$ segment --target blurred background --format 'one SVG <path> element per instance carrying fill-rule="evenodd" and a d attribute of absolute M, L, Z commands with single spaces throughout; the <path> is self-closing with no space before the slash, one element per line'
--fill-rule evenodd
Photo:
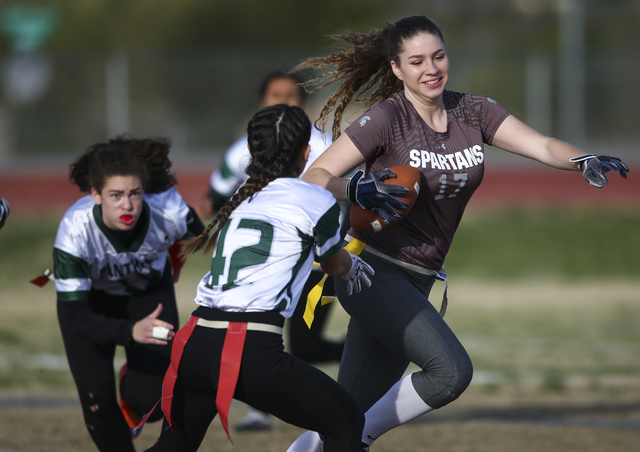
<path fill-rule="evenodd" d="M 586 152 L 622 157 L 632 169 L 626 182 L 615 173 L 604 191 L 589 187 L 578 173 L 566 173 L 489 148 L 484 182 L 472 199 L 446 262 L 450 280 L 448 321 L 472 355 L 476 373 L 459 409 L 521 406 L 532 435 L 514 428 L 512 412 L 508 432 L 483 441 L 471 434 L 464 447 L 458 443 L 469 426 L 468 410 L 446 432 L 430 430 L 429 443 L 455 438 L 459 451 L 545 450 L 552 452 L 634 450 L 640 425 L 640 303 L 640 233 L 640 202 L 638 102 L 640 93 L 640 0 L 128 0 L 0 0 L 0 195 L 11 202 L 11 215 L 0 234 L 0 420 L 0 450 L 57 451 L 87 441 L 56 321 L 54 287 L 42 289 L 27 282 L 51 265 L 51 251 L 60 216 L 81 194 L 67 182 L 68 165 L 90 145 L 127 132 L 134 137 L 165 136 L 174 141 L 171 155 L 183 198 L 196 208 L 208 189 L 208 177 L 258 106 L 258 84 L 269 71 L 291 68 L 306 57 L 338 51 L 329 35 L 344 30 L 366 32 L 408 15 L 428 15 L 442 27 L 451 64 L 449 89 L 490 96 L 537 130 L 581 146 Z M 211 262 L 208 255 L 190 256 L 176 289 L 183 320 L 193 309 L 193 290 Z M 610 425 L 610 431 L 582 429 L 566 435 L 578 446 L 559 440 L 551 447 L 540 443 L 550 436 L 541 426 L 538 406 L 548 403 L 555 433 L 558 417 L 565 416 L 577 426 Z M 403 427 L 396 435 L 416 439 L 417 447 L 397 447 L 398 436 L 389 435 L 387 450 L 424 450 L 424 432 L 411 436 Z M 348 318 L 340 309 L 328 333 L 341 338 Z M 306 110 L 314 117 L 329 92 L 310 96 Z M 261 451 L 269 444 L 283 451 L 291 441 L 257 437 Z M 435 444 L 432 450 L 450 450 L 452 446 Z M 156 436 L 148 433 L 137 441 L 153 441 Z M 217 438 L 216 449 L 227 443 L 226 437 Z M 440 300 L 441 283 L 432 299 Z M 68 412 L 52 411 L 61 404 Z M 335 376 L 337 366 L 325 370 Z"/>
<path fill-rule="evenodd" d="M 290 68 L 307 56 L 325 55 L 336 49 L 329 35 L 345 29 L 366 32 L 407 15 L 422 14 L 432 18 L 443 28 L 452 68 L 449 89 L 490 95 L 520 118 L 541 131 L 582 146 L 587 152 L 613 154 L 629 160 L 636 159 L 635 145 L 640 138 L 635 101 L 640 98 L 640 0 L 394 0 L 277 0 L 238 0 L 233 2 L 216 0 L 4 0 L 0 2 L 0 171 L 7 173 L 22 168 L 61 168 L 65 175 L 68 164 L 90 144 L 125 132 L 138 137 L 151 135 L 171 137 L 174 144 L 172 155 L 175 164 L 215 166 L 228 145 L 239 135 L 258 104 L 257 84 L 265 74 L 275 69 Z M 313 115 L 324 98 L 312 97 L 308 111 Z"/>

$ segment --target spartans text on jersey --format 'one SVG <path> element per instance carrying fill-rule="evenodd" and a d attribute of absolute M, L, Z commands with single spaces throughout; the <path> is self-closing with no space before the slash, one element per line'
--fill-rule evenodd
<path fill-rule="evenodd" d="M 484 159 L 483 147 L 479 145 L 475 145 L 460 151 L 448 154 L 439 154 L 432 151 L 412 149 L 410 152 L 410 166 L 418 168 L 426 168 L 430 166 L 432 169 L 449 170 L 459 170 L 472 167 L 483 163 Z"/>

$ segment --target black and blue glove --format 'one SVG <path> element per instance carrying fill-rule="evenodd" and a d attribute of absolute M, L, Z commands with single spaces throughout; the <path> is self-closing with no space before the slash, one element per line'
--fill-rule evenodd
<path fill-rule="evenodd" d="M 583 178 L 591 185 L 598 188 L 603 188 L 609 181 L 605 174 L 609 171 L 618 171 L 624 180 L 626 180 L 629 169 L 625 163 L 619 158 L 602 155 L 588 154 L 572 158 L 569 160 L 574 163 L 578 163 L 583 172 Z"/>
<path fill-rule="evenodd" d="M 8 217 L 10 212 L 10 208 L 9 204 L 6 200 L 6 199 L 2 198 L 1 200 L 0 198 L 0 229 L 4 226 L 5 222 Z"/>
<path fill-rule="evenodd" d="M 359 170 L 351 177 L 346 189 L 346 195 L 352 202 L 360 205 L 363 209 L 370 210 L 376 214 L 385 224 L 389 223 L 391 218 L 401 220 L 403 216 L 397 209 L 405 209 L 409 204 L 391 195 L 394 194 L 404 195 L 411 190 L 407 187 L 402 185 L 388 184 L 384 183 L 385 179 L 396 178 L 396 174 L 389 169 L 381 169 L 373 172 L 364 177 L 364 170 Z"/>

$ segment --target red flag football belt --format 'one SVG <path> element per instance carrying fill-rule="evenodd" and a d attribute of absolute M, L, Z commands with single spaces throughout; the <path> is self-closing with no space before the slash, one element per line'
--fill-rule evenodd
<path fill-rule="evenodd" d="M 222 352 L 218 389 L 216 397 L 216 405 L 224 429 L 233 445 L 228 429 L 228 412 L 237 382 L 247 330 L 268 332 L 282 335 L 283 328 L 278 326 L 253 322 L 241 322 L 213 321 L 191 316 L 186 325 L 177 332 L 174 338 L 172 347 L 171 362 L 163 381 L 162 410 L 171 428 L 175 431 L 170 415 L 173 394 L 180 362 L 184 348 L 196 325 L 211 328 L 227 330 Z"/>

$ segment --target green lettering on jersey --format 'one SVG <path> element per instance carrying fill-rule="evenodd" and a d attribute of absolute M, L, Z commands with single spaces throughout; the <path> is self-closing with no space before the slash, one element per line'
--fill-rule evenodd
<path fill-rule="evenodd" d="M 274 232 L 273 226 L 265 221 L 246 219 L 241 219 L 238 225 L 238 229 L 251 229 L 260 232 L 260 239 L 256 244 L 238 248 L 231 255 L 226 283 L 222 285 L 222 289 L 227 290 L 237 286 L 235 282 L 240 271 L 245 268 L 261 264 L 266 262 L 270 255 Z M 216 256 L 212 259 L 211 272 L 211 286 L 219 285 L 220 277 L 224 274 L 226 259 L 223 254 L 225 243 L 225 239 L 229 223 L 227 223 L 221 231 L 216 250 Z"/>

